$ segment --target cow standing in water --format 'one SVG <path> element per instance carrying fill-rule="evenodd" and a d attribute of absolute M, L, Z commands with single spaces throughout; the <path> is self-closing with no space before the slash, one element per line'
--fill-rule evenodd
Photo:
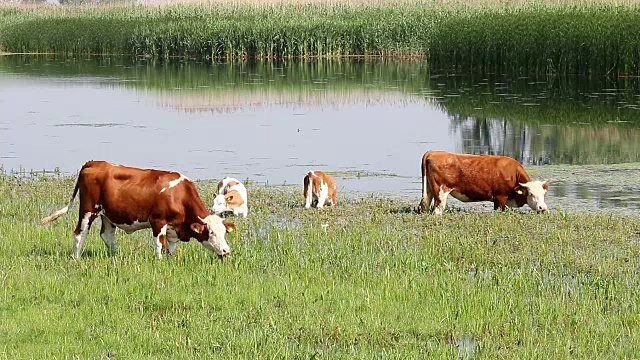
<path fill-rule="evenodd" d="M 325 205 L 333 206 L 337 205 L 337 189 L 336 184 L 333 178 L 327 174 L 321 171 L 310 171 L 304 178 L 303 182 L 304 186 L 305 208 L 310 208 L 315 202 L 315 207 L 321 208 Z"/>
<path fill-rule="evenodd" d="M 74 257 L 79 258 L 88 232 L 93 221 L 100 216 L 102 223 L 100 233 L 105 244 L 114 255 L 117 251 L 115 236 L 115 227 L 130 233 L 151 227 L 155 241 L 155 252 L 159 259 L 163 253 L 174 254 L 178 240 L 187 242 L 193 237 L 206 248 L 221 257 L 228 255 L 231 250 L 225 239 L 225 234 L 236 228 L 233 223 L 224 223 L 220 217 L 210 214 L 200 197 L 193 182 L 180 173 L 121 166 L 102 161 L 88 161 L 81 169 L 69 204 L 41 221 L 44 225 L 67 213 L 79 191 L 79 216 L 77 225 L 74 231 Z"/>
<path fill-rule="evenodd" d="M 447 197 L 450 193 L 455 198 L 464 202 L 489 201 L 494 202 L 494 210 L 504 210 L 507 206 L 513 208 L 520 207 L 526 204 L 536 212 L 547 212 L 547 206 L 544 197 L 548 189 L 549 179 L 543 182 L 532 180 L 522 165 L 514 159 L 506 156 L 457 154 L 440 151 L 428 151 L 423 155 L 421 164 L 422 176 L 422 199 L 418 209 L 421 212 L 432 210 L 436 214 L 442 214 L 446 206 Z"/>

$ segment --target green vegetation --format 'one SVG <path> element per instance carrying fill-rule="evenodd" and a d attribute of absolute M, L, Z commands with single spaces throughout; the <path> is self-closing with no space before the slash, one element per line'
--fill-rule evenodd
<path fill-rule="evenodd" d="M 572 4 L 564 6 L 546 6 L 534 4 L 521 7 L 475 9 L 471 11 L 466 10 L 450 13 L 437 20 L 429 47 L 430 58 L 434 66 L 455 67 L 465 69 L 476 68 L 496 73 L 516 71 L 527 73 L 596 74 L 640 74 L 640 38 L 628 35 L 640 31 L 640 6 L 600 5 L 595 6 Z"/>
<path fill-rule="evenodd" d="M 293 2 L 276 4 L 252 3 L 223 3 L 203 5 L 185 4 L 159 7 L 127 6 L 0 7 L 0 43 L 3 50 L 15 52 L 42 52 L 82 54 L 125 54 L 158 58 L 180 57 L 204 59 L 234 58 L 327 57 L 358 55 L 391 56 L 429 56 L 431 67 L 506 72 L 581 74 L 640 74 L 640 38 L 632 34 L 640 34 L 640 6 L 616 1 L 594 3 L 574 2 L 560 4 L 550 1 L 507 5 L 490 1 L 465 6 L 456 2 L 361 2 L 313 3 L 305 4 Z"/>
<path fill-rule="evenodd" d="M 421 216 L 411 210 L 418 202 L 361 196 L 342 199 L 340 208 L 302 210 L 300 188 L 249 186 L 252 213 L 247 219 L 233 219 L 239 230 L 228 235 L 234 256 L 220 262 L 195 242 L 181 244 L 174 259 L 154 260 L 149 231 L 127 235 L 117 232 L 120 253 L 111 259 L 97 232 L 98 223 L 90 233 L 82 259 L 75 261 L 70 258 L 77 203 L 68 215 L 47 227 L 38 226 L 39 218 L 67 203 L 75 178 L 22 180 L 7 175 L 0 177 L 0 243 L 4 245 L 0 265 L 0 358 L 66 357 L 167 358 L 395 358 L 450 358 L 457 355 L 484 358 L 633 358 L 640 352 L 640 301 L 638 269 L 640 265 L 640 228 L 637 218 L 616 216 L 604 213 L 568 213 L 561 211 L 543 215 L 514 212 L 450 213 L 443 217 Z M 214 180 L 197 183 L 207 204 L 212 202 Z"/>
<path fill-rule="evenodd" d="M 182 5 L 162 7 L 108 7 L 14 8 L 0 9 L 2 37 L 0 41 L 7 50 L 19 52 L 92 53 L 129 54 L 165 58 L 173 56 L 204 58 L 289 57 L 309 56 L 380 55 L 423 53 L 424 37 L 419 34 L 428 32 L 429 19 L 419 7 L 403 8 L 368 6 L 285 5 L 273 6 L 227 5 L 214 6 Z"/>

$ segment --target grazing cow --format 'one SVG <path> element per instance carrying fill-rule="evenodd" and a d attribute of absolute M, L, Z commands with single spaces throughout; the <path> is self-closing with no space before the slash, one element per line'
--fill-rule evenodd
<path fill-rule="evenodd" d="M 334 179 L 329 175 L 321 171 L 310 171 L 304 178 L 304 186 L 305 208 L 309 208 L 315 203 L 317 208 L 322 208 L 325 204 L 330 206 L 337 205 L 337 188 Z"/>
<path fill-rule="evenodd" d="M 100 161 L 88 161 L 81 169 L 69 204 L 41 221 L 44 225 L 67 213 L 79 191 L 79 218 L 74 233 L 74 257 L 79 258 L 88 232 L 93 221 L 100 215 L 102 224 L 100 232 L 104 242 L 114 255 L 117 251 L 114 228 L 118 227 L 128 233 L 151 227 L 155 240 L 155 252 L 159 259 L 165 251 L 171 256 L 175 251 L 178 240 L 185 241 L 195 238 L 207 249 L 222 257 L 230 253 L 230 248 L 225 239 L 225 233 L 236 229 L 233 223 L 223 223 L 220 217 L 210 214 L 200 197 L 193 182 L 185 176 L 179 173 L 122 166 Z"/>
<path fill-rule="evenodd" d="M 242 216 L 246 218 L 248 214 L 247 195 L 247 191 L 244 185 L 239 180 L 227 176 L 218 183 L 217 195 L 214 200 L 214 204 L 212 210 L 216 215 L 220 215 L 225 212 L 230 211 L 237 216 Z"/>
<path fill-rule="evenodd" d="M 463 202 L 490 201 L 494 202 L 494 210 L 499 209 L 504 210 L 506 206 L 514 208 L 528 204 L 530 208 L 538 212 L 543 212 L 547 210 L 544 197 L 548 189 L 549 179 L 543 182 L 532 180 L 521 164 L 514 159 L 506 156 L 457 154 L 440 151 L 427 151 L 422 158 L 422 199 L 418 209 L 420 213 L 431 209 L 436 214 L 442 214 L 446 206 L 447 195 L 450 194 L 455 198 Z M 430 206 L 433 199 L 433 207 Z"/>

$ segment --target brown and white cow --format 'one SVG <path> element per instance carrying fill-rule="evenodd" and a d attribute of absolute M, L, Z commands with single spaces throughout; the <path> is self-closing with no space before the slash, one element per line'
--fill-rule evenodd
<path fill-rule="evenodd" d="M 247 195 L 247 191 L 244 185 L 239 180 L 227 176 L 218 183 L 217 191 L 217 195 L 214 200 L 214 204 L 212 210 L 217 216 L 229 211 L 234 213 L 234 215 L 246 218 L 248 214 Z"/>
<path fill-rule="evenodd" d="M 225 239 L 225 234 L 236 228 L 233 223 L 223 223 L 221 218 L 216 215 L 211 215 L 201 199 L 193 182 L 180 173 L 122 166 L 100 161 L 89 161 L 83 165 L 78 176 L 73 194 L 67 206 L 42 219 L 44 225 L 67 213 L 79 191 L 79 216 L 77 225 L 74 231 L 74 257 L 79 258 L 88 232 L 93 221 L 100 215 L 102 223 L 100 233 L 105 244 L 114 255 L 117 251 L 114 228 L 118 227 L 128 233 L 151 227 L 155 241 L 155 252 L 159 259 L 163 253 L 174 254 L 178 240 L 185 241 L 195 238 L 207 249 L 222 257 L 229 254 L 231 250 Z"/>
<path fill-rule="evenodd" d="M 506 206 L 514 208 L 527 204 L 532 209 L 538 212 L 545 212 L 547 208 L 544 197 L 548 189 L 549 179 L 543 182 L 532 180 L 521 164 L 514 159 L 507 156 L 458 154 L 440 151 L 428 151 L 423 155 L 421 164 L 422 176 L 422 199 L 418 209 L 420 213 L 431 209 L 436 214 L 442 214 L 445 208 L 448 194 L 463 202 L 489 201 L 494 202 L 494 210 L 499 209 L 504 210 Z"/>
<path fill-rule="evenodd" d="M 337 188 L 334 179 L 329 175 L 321 171 L 310 171 L 304 178 L 304 186 L 305 208 L 310 208 L 315 202 L 315 207 L 322 208 L 325 204 L 330 206 L 337 205 Z"/>

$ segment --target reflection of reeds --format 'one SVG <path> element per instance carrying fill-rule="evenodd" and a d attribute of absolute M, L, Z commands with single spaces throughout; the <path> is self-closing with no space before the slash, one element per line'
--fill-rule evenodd
<path fill-rule="evenodd" d="M 355 105 L 373 106 L 382 105 L 390 105 L 396 107 L 404 107 L 410 104 L 426 103 L 425 99 L 419 96 L 404 94 L 398 92 L 375 90 L 370 91 L 360 90 L 331 90 L 292 92 L 271 91 L 267 89 L 263 90 L 246 91 L 186 92 L 173 91 L 161 92 L 147 92 L 153 101 L 163 106 L 187 112 L 202 112 L 229 113 L 244 110 L 253 111 L 264 107 L 275 106 L 289 108 L 304 106 L 313 107 L 333 108 L 337 109 Z"/>
<path fill-rule="evenodd" d="M 461 150 L 466 153 L 487 154 L 498 154 L 512 156 L 523 163 L 532 164 L 602 164 L 640 161 L 640 128 L 621 128 L 613 124 L 587 125 L 572 125 L 560 124 L 552 126 L 523 122 L 481 118 L 468 117 L 452 121 L 452 131 L 460 134 L 461 142 Z"/>

